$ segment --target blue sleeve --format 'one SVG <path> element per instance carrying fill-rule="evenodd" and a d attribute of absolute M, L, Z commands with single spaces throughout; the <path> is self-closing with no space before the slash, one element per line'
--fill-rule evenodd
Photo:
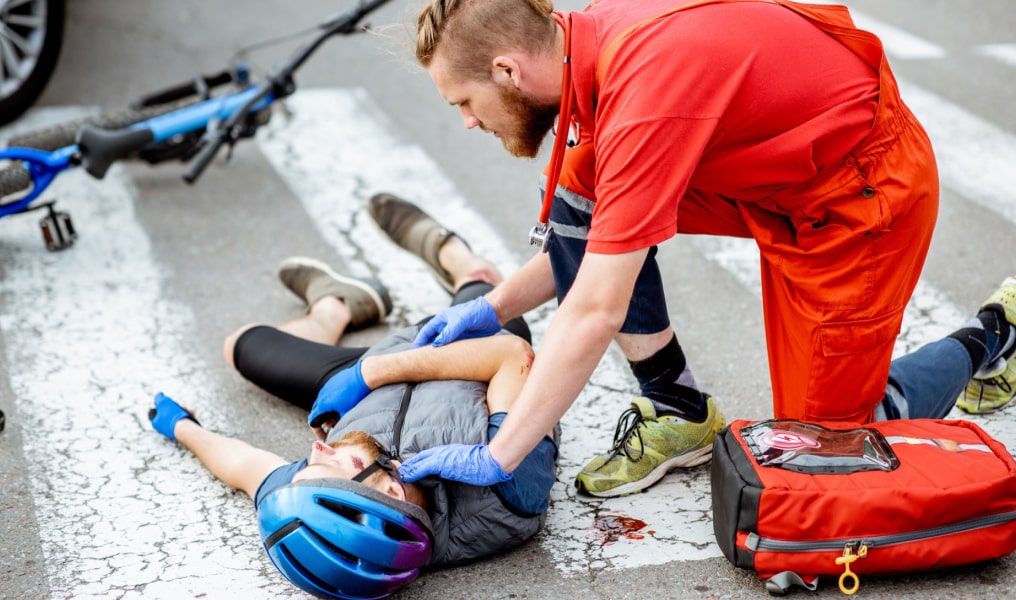
<path fill-rule="evenodd" d="M 551 488 L 556 481 L 556 472 L 558 452 L 557 445 L 550 436 L 544 436 L 535 449 L 528 454 L 514 471 L 512 479 L 493 486 L 499 498 L 511 508 L 524 515 L 536 515 L 545 512 L 549 507 L 549 496 Z M 497 412 L 490 416 L 488 428 L 488 439 L 493 439 L 507 414 L 503 412 Z"/>
<path fill-rule="evenodd" d="M 305 458 L 277 468 L 270 473 L 261 483 L 255 495 L 254 503 L 256 510 L 265 497 L 273 491 L 291 483 L 295 474 L 307 466 L 308 460 Z"/>

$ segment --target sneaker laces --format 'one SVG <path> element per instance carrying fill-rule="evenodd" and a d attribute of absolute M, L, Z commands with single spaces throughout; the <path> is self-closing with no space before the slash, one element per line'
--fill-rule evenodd
<path fill-rule="evenodd" d="M 626 457 L 632 461 L 637 461 L 641 459 L 644 453 L 643 441 L 641 435 L 641 426 L 646 420 L 645 418 L 637 408 L 632 407 L 625 410 L 621 415 L 616 426 L 615 430 L 613 443 L 611 451 L 615 455 L 623 453 Z M 628 443 L 632 437 L 638 438 L 638 456 L 633 456 Z"/>
<path fill-rule="evenodd" d="M 993 385 L 1001 390 L 1005 394 L 1013 394 L 1013 389 L 1009 381 L 1005 378 L 1003 374 L 989 379 L 981 380 L 978 392 L 978 398 L 977 403 L 978 409 L 985 398 L 985 391 L 987 386 Z"/>

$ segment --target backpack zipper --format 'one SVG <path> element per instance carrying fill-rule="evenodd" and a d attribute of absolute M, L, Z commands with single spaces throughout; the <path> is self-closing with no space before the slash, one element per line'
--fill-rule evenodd
<path fill-rule="evenodd" d="M 850 569 L 850 565 L 857 560 L 866 558 L 869 549 L 877 546 L 883 547 L 927 540 L 985 528 L 1016 520 L 1016 511 L 972 519 L 953 524 L 913 532 L 873 536 L 865 538 L 848 538 L 820 541 L 789 541 L 762 537 L 753 532 L 748 534 L 745 544 L 751 551 L 800 552 L 843 551 L 841 555 L 835 559 L 835 565 L 842 565 L 843 569 L 838 581 L 841 592 L 848 595 L 854 594 L 859 588 L 859 577 Z"/>
<path fill-rule="evenodd" d="M 878 546 L 888 546 L 925 540 L 994 526 L 1016 520 L 1016 511 L 972 519 L 961 522 L 913 532 L 854 538 L 847 538 L 819 541 L 795 541 L 781 540 L 763 537 L 753 532 L 748 534 L 745 544 L 752 551 L 793 552 L 835 551 L 850 546 L 857 547 L 862 544 L 870 548 Z"/>

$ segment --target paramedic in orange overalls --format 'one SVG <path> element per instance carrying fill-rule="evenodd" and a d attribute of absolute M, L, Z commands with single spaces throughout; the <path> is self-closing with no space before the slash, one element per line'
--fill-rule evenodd
<path fill-rule="evenodd" d="M 416 475 L 432 471 L 473 483 L 505 477 L 573 403 L 613 338 L 626 355 L 643 394 L 621 418 L 612 448 L 585 467 L 576 480 L 580 491 L 601 496 L 623 495 L 650 486 L 672 468 L 700 464 L 710 458 L 712 437 L 725 423 L 712 398 L 698 388 L 670 323 L 655 257 L 656 245 L 680 233 L 752 237 L 760 248 L 764 315 L 776 418 L 861 422 L 901 413 L 887 394 L 893 345 L 928 251 L 937 214 L 939 191 L 935 159 L 927 134 L 901 99 L 877 37 L 854 28 L 845 8 L 762 0 L 598 0 L 579 13 L 555 14 L 548 0 L 433 0 L 419 15 L 417 56 L 444 99 L 460 111 L 466 127 L 493 133 L 513 155 L 534 157 L 559 114 L 554 155 L 547 168 L 550 233 L 546 249 L 483 298 L 439 314 L 422 331 L 416 342 L 442 344 L 456 338 L 491 334 L 504 322 L 556 296 L 560 304 L 543 339 L 531 375 L 497 439 L 487 447 L 443 447 L 407 466 Z M 578 144 L 563 153 L 563 138 L 570 135 Z"/>

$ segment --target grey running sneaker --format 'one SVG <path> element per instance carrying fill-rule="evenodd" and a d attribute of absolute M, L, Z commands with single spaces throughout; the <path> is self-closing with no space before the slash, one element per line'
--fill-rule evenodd
<path fill-rule="evenodd" d="M 450 293 L 454 293 L 454 281 L 450 273 L 441 266 L 438 260 L 438 251 L 453 236 L 458 237 L 455 233 L 445 228 L 414 204 L 388 193 L 379 193 L 369 199 L 367 208 L 370 215 L 380 228 L 397 245 L 421 258 L 432 272 L 440 285 Z"/>
<path fill-rule="evenodd" d="M 360 329 L 377 323 L 386 317 L 392 310 L 392 304 L 388 290 L 378 280 L 371 278 L 362 278 L 340 275 L 323 262 L 307 257 L 289 257 L 279 265 L 278 274 L 283 284 L 297 296 L 304 300 L 309 308 L 317 301 L 327 296 L 334 296 L 346 304 L 351 314 L 350 330 Z"/>

